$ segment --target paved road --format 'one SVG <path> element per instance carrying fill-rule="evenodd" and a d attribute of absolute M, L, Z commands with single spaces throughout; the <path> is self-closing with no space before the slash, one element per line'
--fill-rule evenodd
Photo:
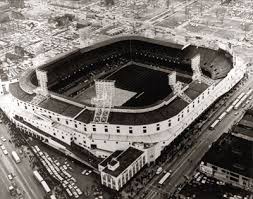
<path fill-rule="evenodd" d="M 9 143 L 8 141 L 10 138 L 10 134 L 9 136 L 8 129 L 4 124 L 0 124 L 0 136 L 3 136 L 7 139 L 6 143 L 1 140 L 1 142 L 6 148 L 9 154 L 8 155 L 4 155 L 1 149 L 0 152 L 0 177 L 1 175 L 0 184 L 0 198 L 2 198 L 6 199 L 11 198 L 8 192 L 8 187 L 11 183 L 7 176 L 9 173 L 13 173 L 15 175 L 14 179 L 15 183 L 26 193 L 24 195 L 26 199 L 42 199 L 45 194 L 45 193 L 40 184 L 38 184 L 34 177 L 33 178 L 32 169 L 29 165 L 29 163 L 28 158 L 22 158 L 22 159 L 21 163 L 17 164 L 16 164 L 11 155 L 11 151 L 16 150 L 13 144 Z"/>
<path fill-rule="evenodd" d="M 196 2 L 196 0 L 192 0 L 186 3 L 185 2 L 177 4 L 178 5 L 174 5 L 174 7 L 172 11 L 170 7 L 169 10 L 163 11 L 165 12 L 160 13 L 153 17 L 147 20 L 147 22 L 149 22 L 153 24 L 153 25 L 157 25 L 166 18 L 173 15 L 174 13 L 179 11 L 186 7 L 187 6 L 188 6 Z"/>
<path fill-rule="evenodd" d="M 163 168 L 168 171 L 168 170 L 172 170 L 173 172 L 171 176 L 165 183 L 161 189 L 157 187 L 159 181 L 164 174 L 160 174 L 153 179 L 150 184 L 147 185 L 145 190 L 150 190 L 146 197 L 147 199 L 156 198 L 156 199 L 160 197 L 160 193 L 173 193 L 178 185 L 182 183 L 186 180 L 184 176 L 190 176 L 199 164 L 200 161 L 203 156 L 208 150 L 212 143 L 216 141 L 223 133 L 228 131 L 234 123 L 240 119 L 245 109 L 251 105 L 249 103 L 244 109 L 240 108 L 240 109 L 236 111 L 240 113 L 236 115 L 234 110 L 229 114 L 217 125 L 213 131 L 209 130 L 208 128 L 217 117 L 223 112 L 227 109 L 227 108 L 241 92 L 247 91 L 253 84 L 253 79 L 251 76 L 248 81 L 241 87 L 236 91 L 234 95 L 227 100 L 226 105 L 219 109 L 212 118 L 210 118 L 202 128 L 200 135 L 193 147 L 185 153 L 173 161 L 167 163 Z"/>

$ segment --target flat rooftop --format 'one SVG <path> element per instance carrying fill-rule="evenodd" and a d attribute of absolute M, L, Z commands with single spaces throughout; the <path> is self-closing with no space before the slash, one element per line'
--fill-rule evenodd
<path fill-rule="evenodd" d="M 117 157 L 116 158 L 114 157 L 118 162 L 119 160 L 119 166 L 113 171 L 107 168 L 107 167 L 102 171 L 112 176 L 116 177 L 118 176 L 125 170 L 136 160 L 141 156 L 144 152 L 135 148 L 131 147 L 128 148 L 128 149 L 120 153 L 118 152 L 114 152 L 118 154 L 120 154 L 116 156 L 115 154 L 113 155 Z M 108 162 L 112 160 L 112 156 L 109 156 L 107 159 L 109 160 L 105 160 L 104 163 L 102 162 L 103 165 L 107 164 Z"/>
<path fill-rule="evenodd" d="M 233 127 L 232 131 L 233 133 L 238 135 L 239 136 L 241 135 L 246 136 L 250 138 L 253 138 L 253 110 L 247 110 L 243 117 L 242 118 L 238 123 L 238 124 Z"/>
<path fill-rule="evenodd" d="M 203 161 L 217 166 L 250 178 L 253 178 L 253 142 L 233 135 L 225 133 L 214 143 L 210 149 L 204 156 L 202 160 Z"/>
<path fill-rule="evenodd" d="M 109 164 L 108 163 L 112 162 L 110 161 L 120 155 L 123 151 L 119 150 L 116 150 L 116 151 L 111 154 L 111 155 L 106 158 L 100 163 L 98 164 L 104 167 L 105 167 Z"/>

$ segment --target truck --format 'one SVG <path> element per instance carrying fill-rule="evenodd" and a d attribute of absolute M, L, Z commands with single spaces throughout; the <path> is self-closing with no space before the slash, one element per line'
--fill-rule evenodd
<path fill-rule="evenodd" d="M 17 151 L 12 151 L 12 156 L 15 161 L 17 164 L 21 162 L 21 160 L 16 152 Z"/>
<path fill-rule="evenodd" d="M 218 119 L 214 121 L 209 128 L 210 130 L 214 130 L 215 126 L 217 126 L 217 124 L 221 121 Z"/>

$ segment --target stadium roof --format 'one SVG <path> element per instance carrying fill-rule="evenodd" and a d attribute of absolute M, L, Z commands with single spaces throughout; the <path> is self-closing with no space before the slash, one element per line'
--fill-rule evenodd
<path fill-rule="evenodd" d="M 50 98 L 40 103 L 40 105 L 39 106 L 46 109 L 68 117 L 73 117 L 79 113 L 82 109 L 83 108 L 78 107 L 62 101 L 56 99 Z"/>
<path fill-rule="evenodd" d="M 204 156 L 202 160 L 203 161 L 239 174 L 250 178 L 253 178 L 253 142 L 230 134 L 223 134 L 218 140 L 218 141 L 214 143 L 210 149 Z"/>
<path fill-rule="evenodd" d="M 146 112 L 142 113 L 131 113 L 111 112 L 109 117 L 108 122 L 112 124 L 133 125 L 142 125 L 159 122 L 170 118 L 171 117 L 176 115 L 188 105 L 189 104 L 177 96 L 172 102 L 153 111 Z M 88 123 L 92 121 L 94 115 L 93 111 L 87 110 L 87 109 L 81 113 L 76 119 L 77 120 L 81 122 Z"/>

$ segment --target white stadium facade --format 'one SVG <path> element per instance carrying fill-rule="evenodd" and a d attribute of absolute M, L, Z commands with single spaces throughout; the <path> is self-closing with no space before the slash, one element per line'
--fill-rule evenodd
<path fill-rule="evenodd" d="M 160 155 L 164 147 L 168 145 L 179 135 L 214 102 L 237 84 L 244 76 L 246 69 L 246 64 L 238 57 L 233 52 L 229 47 L 225 49 L 210 49 L 189 45 L 185 46 L 138 36 L 125 36 L 115 38 L 81 49 L 77 49 L 66 54 L 59 56 L 36 69 L 30 69 L 24 73 L 18 82 L 10 84 L 9 89 L 12 99 L 4 108 L 5 112 L 17 126 L 29 134 L 37 137 L 47 144 L 58 143 L 57 147 L 61 150 L 61 146 L 76 144 L 94 155 L 105 159 L 98 167 L 101 173 L 101 182 L 105 185 L 117 190 L 121 188 L 132 176 L 146 164 L 156 160 Z M 132 164 L 121 164 L 120 160 L 125 158 L 121 156 L 135 150 L 141 151 L 138 157 L 132 159 Z M 119 151 L 125 151 L 124 154 Z"/>

